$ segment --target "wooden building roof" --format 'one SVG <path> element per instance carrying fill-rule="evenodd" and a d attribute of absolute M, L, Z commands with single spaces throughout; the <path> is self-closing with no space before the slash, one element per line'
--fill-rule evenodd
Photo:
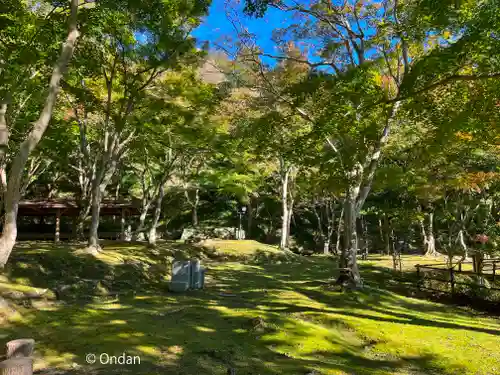
<path fill-rule="evenodd" d="M 61 216 L 77 216 L 79 212 L 78 203 L 74 200 L 24 200 L 19 203 L 18 214 L 22 216 L 33 216 L 56 215 L 59 210 Z M 132 215 L 137 215 L 140 211 L 139 206 L 135 202 L 127 201 L 104 200 L 101 204 L 100 214 L 104 216 L 121 215 L 122 211 L 126 211 L 127 214 Z"/>

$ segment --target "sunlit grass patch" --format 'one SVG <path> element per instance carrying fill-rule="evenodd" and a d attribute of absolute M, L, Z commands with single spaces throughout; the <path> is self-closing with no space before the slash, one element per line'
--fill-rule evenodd
<path fill-rule="evenodd" d="M 23 291 L 53 284 L 60 276 L 71 282 L 75 277 L 93 279 L 109 277 L 118 274 L 125 279 L 134 277 L 133 281 L 118 285 L 124 290 L 134 290 L 135 294 L 118 294 L 108 301 L 88 300 L 65 302 L 53 301 L 47 310 L 28 306 L 19 306 L 20 315 L 3 325 L 6 334 L 2 341 L 20 337 L 34 337 L 37 343 L 36 368 L 74 369 L 76 364 L 88 372 L 94 371 L 85 362 L 85 354 L 90 352 L 125 353 L 141 356 L 141 366 L 133 369 L 134 374 L 172 373 L 181 375 L 206 374 L 225 375 L 229 367 L 237 368 L 237 375 L 279 375 L 306 374 L 316 370 L 318 374 L 388 375 L 393 374 L 495 375 L 499 373 L 500 327 L 496 318 L 483 316 L 460 308 L 407 297 L 388 290 L 382 281 L 391 275 L 392 261 L 390 257 L 372 255 L 362 266 L 362 274 L 368 282 L 364 290 L 351 293 L 341 293 L 330 286 L 338 268 L 335 260 L 327 257 L 296 258 L 292 263 L 268 262 L 256 263 L 228 262 L 207 257 L 201 261 L 208 269 L 206 289 L 182 294 L 170 294 L 165 283 L 159 282 L 160 276 L 168 278 L 168 266 L 155 270 L 123 267 L 133 261 L 155 264 L 161 261 L 170 262 L 176 250 L 188 258 L 204 249 L 185 245 L 172 252 L 171 246 L 180 246 L 174 243 L 162 243 L 154 254 L 143 245 L 106 246 L 98 257 L 75 255 L 67 248 L 26 254 L 23 247 L 18 253 L 25 265 L 0 279 L 0 287 Z M 219 253 L 256 255 L 263 249 L 280 254 L 279 249 L 252 241 L 220 241 L 217 245 Z M 403 259 L 407 272 L 413 272 L 413 264 L 428 262 L 427 258 L 413 256 Z M 94 370 L 99 374 L 122 373 L 124 368 L 108 367 Z M 30 281 L 31 287 L 16 282 L 16 277 Z M 371 278 L 380 278 L 375 287 L 370 284 Z"/>
<path fill-rule="evenodd" d="M 203 243 L 204 246 L 211 246 L 215 247 L 217 251 L 227 254 L 239 255 L 250 255 L 254 254 L 258 251 L 273 253 L 279 253 L 280 251 L 276 246 L 268 245 L 252 240 L 208 240 Z"/>

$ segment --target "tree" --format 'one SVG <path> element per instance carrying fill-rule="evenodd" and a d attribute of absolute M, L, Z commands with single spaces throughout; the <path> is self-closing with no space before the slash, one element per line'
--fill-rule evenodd
<path fill-rule="evenodd" d="M 206 12 L 208 4 L 201 2 L 188 5 L 158 1 L 146 3 L 130 3 L 127 9 L 118 8 L 96 13 L 92 24 L 88 27 L 76 52 L 77 58 L 83 62 L 68 81 L 67 89 L 76 98 L 72 105 L 80 130 L 81 143 L 82 173 L 90 180 L 91 212 L 92 217 L 88 241 L 88 250 L 94 253 L 99 250 L 98 234 L 101 200 L 117 169 L 118 163 L 128 151 L 130 144 L 141 129 L 141 120 L 151 102 L 155 100 L 155 92 L 163 74 L 178 68 L 182 62 L 196 63 L 200 53 L 195 50 L 194 41 L 189 34 L 191 29 L 199 23 L 199 17 Z M 96 138 L 90 143 L 88 138 L 91 130 Z M 78 115 L 79 106 L 83 106 L 82 115 Z M 85 122 L 92 115 L 92 124 Z"/>
<path fill-rule="evenodd" d="M 4 201 L 5 217 L 2 235 L 0 239 L 0 267 L 5 265 L 16 241 L 17 233 L 17 215 L 18 205 L 21 195 L 21 185 L 25 165 L 30 155 L 40 141 L 50 122 L 60 87 L 60 83 L 67 69 L 75 48 L 76 42 L 80 34 L 78 30 L 77 23 L 78 0 L 71 0 L 69 10 L 67 35 L 57 62 L 54 66 L 44 104 L 38 118 L 34 123 L 32 128 L 20 145 L 19 149 L 13 158 L 5 190 Z M 3 151 L 2 159 L 4 159 L 5 152 L 9 138 L 9 131 L 6 119 L 6 112 L 9 101 L 9 91 L 6 91 L 1 99 L 0 118 L 0 125 L 1 143 Z M 21 13 L 30 12 L 23 5 L 18 4 L 19 8 L 15 9 Z"/>
<path fill-rule="evenodd" d="M 447 4 L 440 7 L 440 17 L 427 17 L 429 10 L 417 2 L 384 1 L 380 2 L 345 2 L 341 4 L 327 4 L 319 1 L 306 5 L 283 1 L 278 3 L 258 0 L 246 2 L 246 12 L 261 17 L 269 6 L 294 14 L 302 21 L 278 32 L 283 43 L 290 39 L 312 41 L 308 46 L 318 58 L 292 58 L 311 67 L 313 78 L 307 81 L 296 90 L 297 100 L 287 100 L 279 89 L 274 91 L 299 114 L 314 125 L 318 132 L 342 158 L 346 188 L 344 206 L 344 250 L 340 259 L 340 266 L 349 269 L 353 276 L 354 283 L 359 286 L 361 282 L 356 259 L 357 248 L 356 221 L 367 198 L 383 151 L 389 139 L 390 131 L 401 125 L 397 115 L 403 100 L 455 81 L 479 79 L 495 76 L 496 72 L 485 75 L 466 75 L 466 60 L 462 59 L 464 53 L 477 59 L 477 50 L 484 40 L 475 27 L 479 24 L 484 25 L 485 18 L 470 17 L 470 4 L 466 4 L 459 11 L 458 21 L 456 8 Z M 461 41 L 454 44 L 440 40 L 438 32 L 450 27 Z M 486 18 L 491 17 L 492 4 L 481 6 L 477 9 Z M 265 56 L 279 60 L 290 60 L 289 56 L 260 53 Z M 438 30 L 437 38 L 427 32 L 432 28 Z M 426 51 L 423 47 L 425 42 L 429 47 Z M 466 32 L 460 35 L 460 31 L 465 28 Z"/>
<path fill-rule="evenodd" d="M 160 218 L 165 185 L 175 179 L 177 184 L 183 172 L 181 167 L 185 166 L 186 160 L 190 160 L 202 147 L 202 141 L 210 142 L 211 126 L 209 116 L 221 98 L 216 86 L 199 81 L 192 69 L 184 68 L 182 72 L 166 74 L 160 86 L 156 88 L 157 103 L 150 106 L 149 121 L 143 121 L 143 128 L 141 134 L 137 136 L 134 146 L 131 151 L 134 155 L 132 166 L 135 174 L 139 174 L 140 196 L 142 204 L 138 226 L 133 235 L 138 236 L 146 227 L 145 220 L 149 209 L 153 204 L 155 208 L 149 232 L 148 240 L 152 246 L 156 237 L 156 227 Z"/>

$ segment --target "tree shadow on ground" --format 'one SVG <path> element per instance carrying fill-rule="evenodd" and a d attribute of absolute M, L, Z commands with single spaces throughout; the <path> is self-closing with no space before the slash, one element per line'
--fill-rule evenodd
<path fill-rule="evenodd" d="M 358 374 L 397 373 L 398 369 L 408 366 L 408 362 L 401 359 L 370 359 L 363 356 L 363 345 L 354 345 L 332 335 L 332 344 L 339 348 L 336 352 L 311 353 L 305 358 L 295 358 L 272 348 L 288 344 L 286 339 L 265 340 L 265 336 L 273 336 L 275 329 L 291 322 L 277 314 L 253 310 L 240 311 L 229 299 L 215 299 L 216 295 L 199 292 L 181 296 L 122 298 L 114 304 L 108 303 L 84 307 L 65 305 L 54 311 L 37 311 L 25 324 L 15 324 L 7 329 L 10 337 L 32 337 L 36 339 L 38 351 L 48 367 L 58 367 L 64 358 L 76 363 L 75 368 L 65 369 L 66 374 L 94 373 L 99 374 L 127 373 L 140 374 L 226 374 L 228 368 L 235 368 L 238 374 L 306 374 L 315 369 L 320 371 L 335 370 Z M 123 353 L 140 356 L 141 365 L 110 365 L 90 366 L 84 362 L 88 353 L 116 355 Z M 263 331 L 256 331 L 252 322 L 257 316 L 274 324 Z M 301 335 L 300 327 L 289 329 L 290 336 Z"/>
<path fill-rule="evenodd" d="M 352 294 L 343 294 L 326 288 L 335 276 L 335 263 L 328 259 L 290 263 L 267 263 L 262 259 L 248 264 L 206 261 L 210 273 L 205 290 L 178 294 L 168 293 L 164 279 L 166 268 L 156 271 L 132 263 L 132 269 L 125 263 L 110 264 L 96 258 L 72 253 L 69 248 L 41 247 L 17 252 L 6 274 L 13 279 L 28 278 L 36 287 L 48 287 L 60 282 L 70 283 L 83 278 L 104 279 L 119 275 L 129 283 L 115 285 L 118 289 L 135 291 L 136 295 L 117 294 L 108 300 L 89 300 L 79 304 L 71 300 L 23 309 L 23 320 L 11 322 L 4 330 L 4 341 L 21 337 L 31 337 L 36 340 L 39 365 L 68 374 L 177 374 L 182 375 L 205 374 L 226 374 L 228 368 L 236 369 L 238 375 L 307 374 L 316 369 L 317 373 L 376 374 L 401 374 L 408 370 L 416 374 L 466 373 L 466 369 L 449 367 L 446 373 L 437 363 L 437 355 L 428 354 L 411 357 L 394 357 L 370 350 L 372 341 L 356 336 L 341 317 L 358 313 L 360 319 L 377 321 L 376 313 L 383 313 L 389 322 L 462 329 L 475 328 L 468 325 L 445 322 L 446 306 L 425 306 L 428 313 L 441 317 L 444 322 L 421 318 L 408 312 L 417 307 L 410 302 L 401 301 L 390 291 L 373 289 Z M 188 258 L 200 253 L 201 249 L 181 244 L 168 244 L 153 252 L 137 245 L 115 246 L 119 255 L 152 264 L 167 264 L 174 255 Z M 85 362 L 87 353 L 118 355 L 123 354 L 140 356 L 141 365 L 90 365 Z M 494 329 L 470 330 L 497 335 Z M 311 321 L 315 314 L 320 315 L 321 323 Z M 469 315 L 459 313 L 464 322 Z M 323 315 L 333 311 L 337 317 Z"/>

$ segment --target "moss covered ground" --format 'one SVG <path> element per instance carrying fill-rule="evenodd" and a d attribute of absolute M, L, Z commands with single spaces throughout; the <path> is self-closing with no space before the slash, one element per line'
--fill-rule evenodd
<path fill-rule="evenodd" d="M 232 367 L 238 375 L 305 374 L 449 374 L 491 375 L 500 374 L 500 320 L 471 310 L 409 297 L 398 292 L 396 277 L 388 267 L 392 264 L 389 257 L 373 256 L 361 265 L 366 284 L 362 291 L 342 293 L 330 283 L 337 273 L 335 259 L 327 257 L 301 257 L 281 253 L 274 247 L 251 241 L 210 241 L 204 248 L 172 242 L 160 244 L 154 251 L 140 244 L 106 243 L 102 253 L 95 257 L 77 251 L 71 246 L 55 246 L 49 243 L 22 243 L 16 248 L 11 262 L 1 277 L 0 290 L 11 307 L 4 309 L 0 340 L 4 342 L 14 338 L 31 337 L 36 340 L 36 367 L 41 373 L 96 374 L 175 374 L 183 375 L 225 374 Z M 171 259 L 199 257 L 208 269 L 206 289 L 183 294 L 167 292 Z M 141 363 L 133 365 L 86 364 L 87 353 L 140 356 Z M 412 264 L 436 262 L 422 257 L 403 257 L 406 272 L 412 272 Z"/>

